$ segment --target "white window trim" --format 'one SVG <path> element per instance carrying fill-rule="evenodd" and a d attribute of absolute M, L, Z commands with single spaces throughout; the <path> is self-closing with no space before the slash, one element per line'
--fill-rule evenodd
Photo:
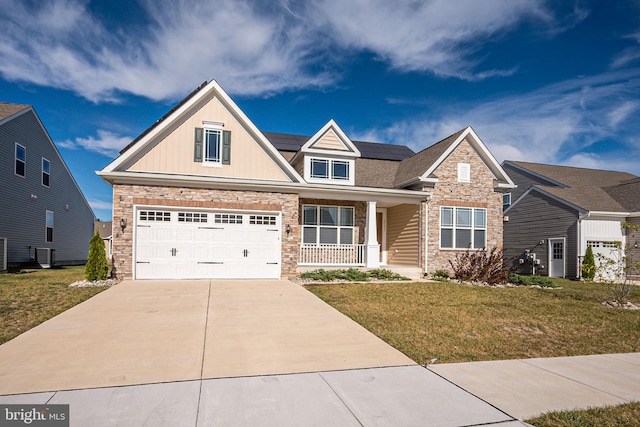
<path fill-rule="evenodd" d="M 307 247 L 320 247 L 330 245 L 336 245 L 344 247 L 352 246 L 356 245 L 355 226 L 355 206 L 326 205 L 306 204 L 302 206 L 302 230 L 305 227 L 312 227 L 316 228 L 316 243 L 304 243 L 304 234 L 301 234 L 300 241 L 300 245 Z M 338 224 L 334 226 L 332 225 L 321 225 L 319 222 L 320 214 L 319 212 L 321 207 L 336 207 L 340 212 L 340 208 L 349 208 L 353 210 L 352 226 L 343 226 L 339 225 L 340 221 L 340 216 L 337 220 Z M 330 228 L 337 228 L 337 243 L 333 244 L 327 243 L 320 243 L 320 236 L 319 231 L 321 227 Z M 304 223 L 304 213 L 305 207 L 312 207 L 316 208 L 316 213 L 318 221 L 318 224 L 313 225 Z M 343 244 L 339 243 L 341 233 L 341 229 L 351 229 L 352 233 L 352 243 L 348 244 Z"/>
<path fill-rule="evenodd" d="M 43 157 L 42 159 L 41 172 L 41 185 L 47 188 L 50 188 L 51 182 L 51 162 L 47 159 Z M 49 178 L 49 185 L 45 185 L 44 182 L 44 176 L 45 172 L 44 167 L 45 161 L 48 163 L 49 167 L 49 172 L 46 172 Z"/>
<path fill-rule="evenodd" d="M 355 159 L 336 158 L 313 156 L 305 156 L 304 161 L 304 177 L 307 182 L 314 183 L 327 183 L 341 185 L 355 185 L 355 177 L 354 179 L 355 171 Z M 311 164 L 312 160 L 328 161 L 329 174 L 332 170 L 332 163 L 336 161 L 343 162 L 348 164 L 348 170 L 349 174 L 348 179 L 335 179 L 331 177 L 327 178 L 319 178 L 311 176 Z"/>
<path fill-rule="evenodd" d="M 440 206 L 440 218 L 438 242 L 439 244 L 439 249 L 444 250 L 457 250 L 455 251 L 464 250 L 481 250 L 487 247 L 488 237 L 488 223 L 487 208 L 475 208 L 463 206 L 458 207 L 456 206 Z M 442 222 L 443 215 L 442 214 L 443 208 L 453 208 L 453 225 L 444 227 L 444 228 L 453 230 L 452 239 L 453 247 L 442 247 L 442 231 L 443 227 Z M 455 247 L 456 237 L 456 229 L 459 229 L 471 230 L 471 248 L 459 248 Z M 457 227 L 456 222 L 457 215 L 456 211 L 458 208 L 471 209 L 471 227 Z M 475 226 L 475 210 L 484 210 L 485 214 L 485 224 L 484 228 Z M 484 230 L 484 243 L 483 248 L 475 248 L 475 230 Z"/>
<path fill-rule="evenodd" d="M 470 176 L 471 176 L 470 165 L 469 163 L 458 163 L 457 166 L 458 178 L 458 182 L 461 182 L 468 183 L 471 181 Z"/>
<path fill-rule="evenodd" d="M 510 206 L 511 206 L 512 202 L 512 200 L 511 193 L 509 192 L 503 194 L 503 210 L 504 210 Z M 508 195 L 508 203 L 505 203 L 505 197 L 507 197 Z"/>
<path fill-rule="evenodd" d="M 15 144 L 14 155 L 14 175 L 22 178 L 26 178 L 26 151 L 26 147 L 16 142 Z M 16 162 L 19 160 L 24 163 L 24 175 L 21 175 L 17 173 L 16 168 Z M 18 146 L 22 148 L 25 154 L 24 158 L 25 157 L 24 161 L 19 159 L 18 158 L 17 154 Z"/>
<path fill-rule="evenodd" d="M 202 158 L 202 162 L 203 166 L 210 167 L 222 167 L 222 153 L 223 127 L 222 123 L 212 122 L 204 122 L 203 125 Z M 216 161 L 210 161 L 206 160 L 208 151 L 207 134 L 208 131 L 213 132 L 218 132 L 219 136 L 218 141 L 219 149 L 218 151 L 219 155 L 219 159 Z"/>
<path fill-rule="evenodd" d="M 48 243 L 54 243 L 55 239 L 54 237 L 55 223 L 54 212 L 49 210 L 46 210 L 45 217 L 45 242 Z M 48 240 L 48 228 L 52 229 L 52 237 L 51 241 Z M 48 223 L 48 219 L 50 213 L 51 215 L 52 223 L 53 224 L 49 227 Z"/>

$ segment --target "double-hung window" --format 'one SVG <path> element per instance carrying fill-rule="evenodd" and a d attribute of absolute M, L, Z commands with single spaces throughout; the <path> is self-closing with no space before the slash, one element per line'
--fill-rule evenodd
<path fill-rule="evenodd" d="M 203 164 L 211 166 L 221 166 L 222 136 L 222 129 L 205 127 L 204 130 L 204 157 Z"/>
<path fill-rule="evenodd" d="M 26 148 L 16 142 L 15 147 L 15 164 L 14 173 L 19 176 L 25 177 L 26 167 Z"/>
<path fill-rule="evenodd" d="M 448 207 L 441 207 L 440 214 L 440 248 L 465 249 L 481 249 L 486 247 L 486 208 Z"/>
<path fill-rule="evenodd" d="M 48 159 L 42 158 L 42 185 L 46 187 L 50 187 L 50 163 Z"/>
<path fill-rule="evenodd" d="M 354 241 L 354 207 L 305 205 L 303 208 L 303 235 L 302 244 L 308 246 L 333 245 L 353 245 Z"/>
<path fill-rule="evenodd" d="M 54 219 L 54 212 L 52 211 L 47 210 L 46 213 L 46 240 L 44 240 L 48 243 L 53 243 L 53 239 Z"/>

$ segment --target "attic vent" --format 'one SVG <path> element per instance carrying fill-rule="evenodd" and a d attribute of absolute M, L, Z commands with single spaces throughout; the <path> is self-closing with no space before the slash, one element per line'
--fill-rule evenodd
<path fill-rule="evenodd" d="M 458 166 L 458 182 L 470 182 L 470 164 L 466 163 L 458 163 L 457 168 Z"/>

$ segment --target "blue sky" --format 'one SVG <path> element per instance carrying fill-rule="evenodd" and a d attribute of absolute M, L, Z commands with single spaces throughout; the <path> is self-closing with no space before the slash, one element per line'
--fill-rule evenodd
<path fill-rule="evenodd" d="M 439 0 L 405 1 L 373 0 L 264 1 L 234 0 L 207 1 L 191 0 L 85 1 L 77 0 L 0 0 L 0 101 L 33 104 L 99 219 L 111 219 L 111 188 L 94 174 L 116 157 L 116 153 L 203 81 L 216 79 L 261 130 L 312 135 L 332 117 L 352 139 L 404 144 L 417 151 L 471 124 L 498 160 L 520 160 L 625 171 L 640 174 L 640 0 L 601 1 L 535 0 Z"/>

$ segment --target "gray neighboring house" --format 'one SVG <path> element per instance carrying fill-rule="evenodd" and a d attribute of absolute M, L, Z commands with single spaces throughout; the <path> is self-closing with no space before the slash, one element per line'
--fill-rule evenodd
<path fill-rule="evenodd" d="M 105 251 L 107 259 L 111 261 L 112 253 L 112 221 L 101 221 L 98 219 L 95 223 L 95 229 L 97 230 L 105 245 Z"/>
<path fill-rule="evenodd" d="M 622 226 L 625 221 L 640 225 L 640 177 L 629 173 L 512 161 L 506 161 L 501 165 L 517 186 L 504 196 L 504 239 L 505 259 L 516 272 L 531 273 L 535 265 L 535 273 L 555 277 L 579 278 L 581 274 L 581 263 L 587 247 L 591 246 L 595 254 L 599 253 L 610 258 L 618 251 L 617 244 L 631 248 L 630 256 L 640 260 L 640 232 L 626 231 Z"/>
<path fill-rule="evenodd" d="M 61 265 L 82 264 L 86 262 L 90 240 L 94 231 L 94 214 L 41 121 L 32 106 L 0 102 L 0 251 L 0 269 L 36 262 L 42 266 Z"/>

